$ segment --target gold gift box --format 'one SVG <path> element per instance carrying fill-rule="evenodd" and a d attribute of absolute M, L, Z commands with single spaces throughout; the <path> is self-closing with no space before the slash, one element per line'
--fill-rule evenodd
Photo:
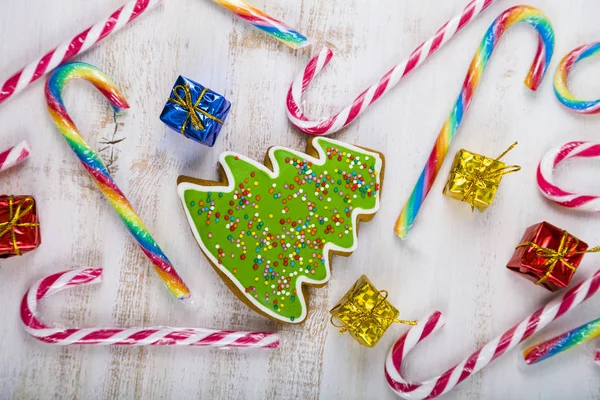
<path fill-rule="evenodd" d="M 353 286 L 330 312 L 332 316 L 332 324 L 334 317 L 341 322 L 342 326 L 334 325 L 340 328 L 340 333 L 349 332 L 354 339 L 358 341 L 361 345 L 373 348 L 392 323 L 398 322 L 399 311 L 387 301 L 387 292 L 377 290 L 365 275 L 362 275 Z"/>
<path fill-rule="evenodd" d="M 504 174 L 509 173 L 505 164 L 497 159 L 490 158 L 461 149 L 456 155 L 453 164 L 452 168 L 443 192 L 446 196 L 466 202 L 471 204 L 472 209 L 476 208 L 481 212 L 485 211 L 489 205 L 493 202 L 496 192 Z"/>

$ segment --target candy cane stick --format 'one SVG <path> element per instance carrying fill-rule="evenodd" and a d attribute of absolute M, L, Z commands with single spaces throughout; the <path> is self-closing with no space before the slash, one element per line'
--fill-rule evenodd
<path fill-rule="evenodd" d="M 114 12 L 110 16 L 87 29 L 26 66 L 3 83 L 0 84 L 0 104 L 52 70 L 65 61 L 87 50 L 96 43 L 120 29 L 140 15 L 156 6 L 162 0 L 133 0 Z"/>
<path fill-rule="evenodd" d="M 570 331 L 543 342 L 530 347 L 523 352 L 525 362 L 530 365 L 534 364 L 552 357 L 575 346 L 579 345 L 596 338 L 600 337 L 600 318 L 599 318 Z M 596 362 L 600 356 L 600 349 L 596 354 Z"/>
<path fill-rule="evenodd" d="M 426 41 L 416 48 L 407 59 L 390 70 L 376 83 L 360 94 L 355 100 L 336 115 L 317 121 L 311 120 L 304 114 L 302 96 L 311 82 L 327 65 L 334 55 L 330 48 L 324 47 L 317 55 L 312 58 L 301 73 L 297 75 L 289 89 L 286 103 L 288 119 L 300 130 L 309 135 L 327 135 L 338 131 L 351 123 L 363 113 L 369 106 L 394 87 L 407 75 L 422 64 L 429 57 L 442 47 L 455 35 L 497 0 L 472 0 L 461 13 L 457 15 L 441 27 L 432 38 Z"/>
<path fill-rule="evenodd" d="M 28 334 L 43 342 L 56 345 L 120 345 L 143 346 L 204 346 L 220 348 L 231 348 L 235 347 L 250 348 L 277 348 L 280 341 L 277 334 L 265 332 L 248 332 L 217 330 L 200 328 L 180 328 L 164 327 L 132 328 L 57 328 L 42 322 L 38 312 L 38 304 L 43 299 L 68 288 L 86 285 L 93 285 L 101 282 L 102 268 L 81 268 L 54 274 L 42 279 L 33 285 L 24 296 L 21 305 L 21 320 Z"/>
<path fill-rule="evenodd" d="M 0 154 L 0 172 L 1 172 L 18 164 L 23 161 L 29 157 L 31 151 L 27 141 L 23 141 L 18 144 L 8 149 Z"/>
<path fill-rule="evenodd" d="M 410 231 L 422 205 L 434 182 L 449 149 L 450 144 L 460 127 L 469 108 L 484 71 L 497 44 L 503 33 L 514 24 L 521 22 L 527 23 L 534 27 L 538 35 L 538 47 L 536 55 L 525 82 L 526 86 L 532 90 L 537 90 L 544 77 L 553 55 L 554 49 L 554 32 L 550 23 L 547 18 L 540 10 L 526 6 L 517 6 L 507 10 L 496 19 L 485 35 L 476 54 L 473 59 L 459 96 L 439 135 L 414 189 L 397 220 L 394 231 L 400 238 L 405 239 Z"/>
<path fill-rule="evenodd" d="M 98 156 L 86 142 L 70 117 L 64 105 L 62 98 L 62 92 L 65 85 L 70 79 L 85 79 L 94 85 L 111 103 L 116 112 L 129 107 L 125 99 L 110 79 L 98 69 L 88 64 L 82 63 L 69 63 L 58 68 L 51 74 L 46 86 L 46 97 L 48 110 L 59 131 L 99 188 L 109 201 L 123 223 L 135 239 L 142 250 L 154 265 L 156 271 L 172 294 L 181 299 L 189 297 L 189 290 L 168 259 L 149 232 Z"/>
<path fill-rule="evenodd" d="M 310 45 L 310 41 L 306 37 L 283 22 L 272 17 L 242 0 L 212 0 L 216 3 L 225 8 L 240 18 L 248 22 L 257 28 L 281 41 L 293 49 L 299 49 Z"/>
<path fill-rule="evenodd" d="M 600 196 L 590 195 L 582 195 L 570 192 L 561 188 L 554 183 L 553 174 L 554 170 L 564 161 L 573 158 L 595 158 L 600 157 L 600 143 L 575 141 L 567 143 L 560 147 L 550 150 L 542 159 L 538 167 L 537 174 L 537 181 L 539 189 L 546 198 L 564 207 L 575 209 L 581 211 L 600 212 Z"/>
<path fill-rule="evenodd" d="M 582 100 L 577 98 L 573 95 L 568 87 L 568 78 L 571 71 L 578 62 L 589 57 L 600 54 L 600 42 L 590 44 L 579 47 L 568 54 L 564 57 L 556 71 L 554 79 L 554 83 L 555 93 L 559 101 L 565 106 L 575 112 L 586 114 L 594 114 L 600 112 L 600 99 L 594 100 Z"/>
<path fill-rule="evenodd" d="M 388 354 L 385 364 L 385 374 L 390 388 L 399 396 L 406 399 L 429 399 L 441 396 L 472 375 L 476 373 L 493 361 L 555 320 L 591 297 L 600 290 L 600 269 L 591 276 L 591 277 L 567 292 L 560 298 L 555 299 L 526 318 L 520 323 L 498 337 L 443 374 L 420 383 L 412 383 L 403 377 L 401 370 L 403 362 L 413 347 L 441 328 L 444 324 L 441 312 L 436 312 L 411 329 L 395 343 Z"/>

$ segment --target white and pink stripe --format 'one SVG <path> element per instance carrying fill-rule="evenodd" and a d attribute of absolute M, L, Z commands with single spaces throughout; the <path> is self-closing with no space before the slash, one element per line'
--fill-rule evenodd
<path fill-rule="evenodd" d="M 92 345 L 173 346 L 204 346 L 218 348 L 278 348 L 280 341 L 279 337 L 276 333 L 260 332 L 247 332 L 193 328 L 152 327 L 146 328 L 59 328 L 48 325 L 41 320 L 38 314 L 38 304 L 44 298 L 69 288 L 79 286 L 96 284 L 101 282 L 102 268 L 81 268 L 55 274 L 42 279 L 33 285 L 24 296 L 21 305 L 21 319 L 27 333 L 39 340 L 46 343 L 58 345 L 75 345 L 79 344 Z"/>
<path fill-rule="evenodd" d="M 567 292 L 563 296 L 552 301 L 526 318 L 520 323 L 493 340 L 458 364 L 441 375 L 427 380 L 421 383 L 412 383 L 402 376 L 402 364 L 414 346 L 438 330 L 445 324 L 441 312 L 435 312 L 426 319 L 411 329 L 395 343 L 388 354 L 385 364 L 385 375 L 390 388 L 400 397 L 413 400 L 430 399 L 443 395 L 502 355 L 545 327 L 553 321 L 563 315 L 594 295 L 600 288 L 600 270 L 597 270 L 591 277 Z"/>
<path fill-rule="evenodd" d="M 553 177 L 553 173 L 557 166 L 566 160 L 573 158 L 589 158 L 600 157 L 600 143 L 577 141 L 573 141 L 551 150 L 543 157 L 538 167 L 537 174 L 537 178 L 538 186 L 544 196 L 550 200 L 562 206 L 583 211 L 596 212 L 600 211 L 600 196 L 590 195 L 582 195 L 570 192 L 562 189 L 554 183 Z"/>
<path fill-rule="evenodd" d="M 23 141 L 18 144 L 6 150 L 0 154 L 0 172 L 1 172 L 18 164 L 28 158 L 31 152 L 31 149 L 26 141 Z"/>
<path fill-rule="evenodd" d="M 327 135 L 338 131 L 348 125 L 361 115 L 369 106 L 394 87 L 407 75 L 422 64 L 429 57 L 449 41 L 456 34 L 492 4 L 495 0 L 472 0 L 463 11 L 441 27 L 432 38 L 423 43 L 415 49 L 407 60 L 399 64 L 389 71 L 376 83 L 361 93 L 355 100 L 336 115 L 324 118 L 318 121 L 311 120 L 304 114 L 302 97 L 308 86 L 330 61 L 333 56 L 332 50 L 325 47 L 315 56 L 311 59 L 304 69 L 293 81 L 288 92 L 286 103 L 288 118 L 298 129 L 309 135 Z"/>
<path fill-rule="evenodd" d="M 148 10 L 159 4 L 161 0 L 133 0 L 114 12 L 107 18 L 80 33 L 71 39 L 61 44 L 53 50 L 29 64 L 25 66 L 22 70 L 16 73 L 4 82 L 0 84 L 0 104 L 52 70 L 62 63 L 73 57 L 74 57 L 90 48 L 94 44 L 117 31 L 143 13 Z"/>

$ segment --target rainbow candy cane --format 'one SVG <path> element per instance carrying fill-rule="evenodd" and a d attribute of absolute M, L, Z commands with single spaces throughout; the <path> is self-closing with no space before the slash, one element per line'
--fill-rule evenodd
<path fill-rule="evenodd" d="M 589 57 L 600 54 L 600 42 L 596 42 L 588 45 L 581 46 L 574 50 L 564 57 L 556 71 L 554 78 L 554 85 L 555 93 L 559 101 L 566 107 L 575 112 L 585 114 L 594 114 L 600 112 L 600 99 L 594 100 L 581 100 L 576 98 L 571 92 L 568 87 L 568 76 L 575 65 L 580 61 Z"/>
<path fill-rule="evenodd" d="M 538 49 L 532 66 L 525 81 L 526 86 L 533 90 L 537 90 L 544 77 L 553 55 L 554 49 L 554 31 L 548 19 L 540 10 L 526 6 L 517 6 L 507 10 L 498 17 L 491 26 L 484 37 L 471 64 L 460 94 L 436 141 L 435 145 L 411 195 L 401 212 L 396 223 L 394 231 L 402 240 L 406 238 L 413 225 L 421 207 L 432 186 L 447 153 L 451 142 L 461 125 L 472 101 L 473 96 L 479 85 L 483 73 L 498 42 L 503 33 L 514 24 L 521 22 L 528 23 L 536 29 L 539 40 Z"/>
<path fill-rule="evenodd" d="M 172 265 L 148 231 L 144 224 L 97 155 L 86 142 L 69 116 L 62 100 L 62 92 L 65 85 L 71 79 L 84 79 L 93 84 L 111 103 L 116 112 L 130 107 L 113 82 L 103 73 L 95 67 L 84 63 L 70 63 L 57 68 L 48 79 L 45 92 L 48 110 L 57 127 L 75 154 L 111 204 L 126 227 L 133 236 L 145 254 L 153 263 L 156 271 L 172 294 L 178 298 L 183 299 L 189 297 L 189 290 L 177 273 Z"/>
<path fill-rule="evenodd" d="M 600 269 L 589 278 L 566 293 L 560 298 L 555 299 L 526 318 L 522 322 L 508 330 L 443 374 L 420 383 L 413 383 L 406 380 L 402 374 L 402 364 L 413 347 L 441 328 L 444 324 L 441 312 L 436 312 L 411 329 L 392 346 L 385 363 L 385 372 L 387 381 L 391 389 L 400 397 L 413 400 L 422 399 L 430 399 L 443 395 L 472 375 L 478 372 L 493 361 L 542 329 L 555 320 L 596 294 L 600 288 Z"/>
<path fill-rule="evenodd" d="M 534 364 L 552 357 L 577 345 L 582 344 L 593 339 L 600 337 L 600 318 L 567 332 L 562 334 L 544 342 L 535 345 L 527 349 L 523 353 L 525 362 L 530 365 Z M 600 350 L 597 350 L 595 359 L 596 363 L 600 365 Z"/>
<path fill-rule="evenodd" d="M 272 17 L 242 0 L 213 0 L 214 2 L 227 9 L 240 18 L 248 22 L 254 26 L 279 40 L 293 49 L 299 49 L 310 45 L 310 41 L 306 37 L 283 22 Z"/>

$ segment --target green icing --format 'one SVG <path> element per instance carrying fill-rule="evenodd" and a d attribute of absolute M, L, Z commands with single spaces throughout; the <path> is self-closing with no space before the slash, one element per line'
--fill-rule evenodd
<path fill-rule="evenodd" d="M 337 250 L 352 250 L 355 243 L 355 228 L 353 210 L 360 209 L 362 214 L 376 212 L 381 162 L 379 154 L 345 145 L 335 140 L 319 138 L 312 141 L 315 148 L 323 149 L 325 160 L 323 165 L 312 164 L 304 155 L 280 147 L 273 151 L 273 168 L 280 167 L 279 175 L 273 178 L 265 167 L 243 157 L 227 152 L 222 158 L 222 163 L 228 174 L 229 188 L 188 184 L 180 193 L 203 249 L 221 270 L 228 271 L 231 279 L 240 283 L 245 296 L 254 300 L 265 312 L 282 321 L 297 322 L 306 315 L 301 287 L 297 283 L 298 278 L 316 284 L 326 283 L 329 276 L 328 256 L 323 249 L 327 247 Z"/>

